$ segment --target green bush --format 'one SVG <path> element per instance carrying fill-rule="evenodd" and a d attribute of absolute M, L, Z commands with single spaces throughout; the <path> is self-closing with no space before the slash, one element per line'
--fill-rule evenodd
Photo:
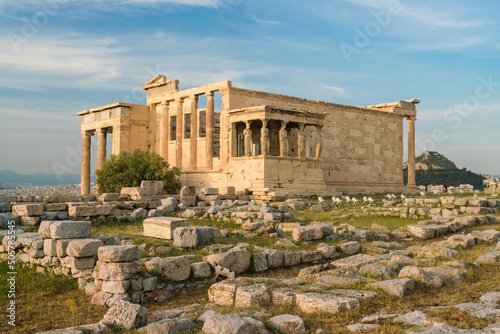
<path fill-rule="evenodd" d="M 167 162 L 158 154 L 144 150 L 137 149 L 132 153 L 123 151 L 116 155 L 112 155 L 106 160 L 102 169 L 96 171 L 97 178 L 96 181 L 100 193 L 110 192 L 115 193 L 119 193 L 122 187 L 139 187 L 142 180 L 164 181 L 164 192 L 170 194 L 178 192 L 180 188 L 180 183 L 178 177 L 181 173 L 176 167 L 170 168 Z"/>

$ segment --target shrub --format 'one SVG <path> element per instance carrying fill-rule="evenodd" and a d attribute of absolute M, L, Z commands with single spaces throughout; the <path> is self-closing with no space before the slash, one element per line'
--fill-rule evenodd
<path fill-rule="evenodd" d="M 176 193 L 180 188 L 180 183 L 178 177 L 181 173 L 176 167 L 170 168 L 168 164 L 161 156 L 156 153 L 145 150 L 136 149 L 133 153 L 123 151 L 116 155 L 112 155 L 106 160 L 102 169 L 96 171 L 97 178 L 96 181 L 100 193 L 108 192 L 119 193 L 122 187 L 139 187 L 142 180 L 164 181 L 164 192 L 169 194 Z"/>

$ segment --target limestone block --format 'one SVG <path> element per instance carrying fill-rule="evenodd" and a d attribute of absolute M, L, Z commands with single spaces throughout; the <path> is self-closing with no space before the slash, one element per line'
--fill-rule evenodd
<path fill-rule="evenodd" d="M 50 233 L 50 225 L 55 221 L 42 221 L 40 224 L 39 228 L 38 233 L 41 239 L 47 239 L 51 238 Z"/>
<path fill-rule="evenodd" d="M 433 267 L 421 268 L 426 272 L 431 273 L 441 278 L 443 282 L 443 283 L 447 284 L 448 283 L 453 283 L 464 280 L 464 270 L 453 268 L 441 266 L 442 267 Z"/>
<path fill-rule="evenodd" d="M 474 237 L 476 240 L 485 242 L 490 243 L 497 242 L 495 241 L 500 241 L 500 231 L 499 231 L 493 229 L 489 230 L 479 231 L 474 231 L 468 234 L 470 236 Z"/>
<path fill-rule="evenodd" d="M 307 313 L 314 313 L 319 312 L 323 313 L 334 314 L 346 310 L 350 310 L 355 308 L 359 306 L 359 300 L 352 298 L 325 294 L 311 293 L 300 293 L 296 295 L 296 302 L 297 306 L 302 312 Z"/>
<path fill-rule="evenodd" d="M 12 205 L 12 212 L 13 216 L 30 217 L 42 215 L 44 211 L 44 206 L 41 204 L 15 204 L 17 205 Z"/>
<path fill-rule="evenodd" d="M 207 278 L 211 276 L 212 274 L 211 269 L 209 264 L 205 262 L 198 262 L 196 263 L 192 263 L 191 266 L 191 273 L 194 278 Z"/>
<path fill-rule="evenodd" d="M 72 270 L 74 269 L 79 270 L 92 269 L 95 267 L 95 263 L 96 263 L 95 257 L 88 257 L 78 258 L 69 256 L 68 259 L 68 265 Z"/>
<path fill-rule="evenodd" d="M 146 209 L 142 208 L 137 208 L 131 213 L 131 217 L 135 219 L 139 219 L 146 218 L 148 215 L 148 211 Z"/>
<path fill-rule="evenodd" d="M 301 262 L 302 255 L 299 253 L 298 252 L 284 251 L 283 254 L 283 266 L 292 266 L 299 265 Z"/>
<path fill-rule="evenodd" d="M 119 281 L 103 281 L 101 289 L 106 292 L 114 294 L 120 294 L 124 293 L 129 289 L 130 285 L 130 280 L 123 280 Z"/>
<path fill-rule="evenodd" d="M 12 211 L 12 207 L 10 203 L 6 202 L 8 203 L 0 202 L 0 212 L 8 212 Z"/>
<path fill-rule="evenodd" d="M 190 332 L 192 330 L 197 327 L 196 323 L 189 319 L 183 318 L 177 318 L 175 319 L 165 319 L 155 322 L 150 323 L 144 327 L 138 330 L 140 333 L 155 334 L 170 334 Z"/>
<path fill-rule="evenodd" d="M 98 249 L 100 247 L 103 245 L 103 241 L 96 239 L 77 239 L 69 242 L 66 251 L 67 255 L 75 257 L 88 257 L 97 255 Z"/>
<path fill-rule="evenodd" d="M 267 255 L 262 253 L 254 253 L 252 254 L 251 263 L 251 269 L 255 272 L 262 272 L 268 270 L 269 266 L 268 267 Z"/>
<path fill-rule="evenodd" d="M 342 243 L 339 245 L 341 253 L 347 255 L 353 255 L 359 253 L 359 252 L 361 249 L 359 242 L 355 241 L 351 241 L 353 242 L 346 242 Z"/>
<path fill-rule="evenodd" d="M 57 256 L 57 245 L 56 240 L 52 239 L 45 239 L 44 242 L 43 250 L 45 255 L 47 256 L 51 256 L 52 257 Z"/>
<path fill-rule="evenodd" d="M 143 224 L 144 232 L 144 236 L 146 236 L 170 240 L 173 239 L 173 233 L 176 228 L 181 227 L 188 226 L 189 223 L 187 219 L 182 218 L 168 217 L 156 217 L 154 218 L 148 218 L 144 220 Z"/>
<path fill-rule="evenodd" d="M 152 291 L 156 289 L 157 280 L 157 277 L 151 277 L 143 279 L 143 292 Z"/>
<path fill-rule="evenodd" d="M 355 233 L 356 238 L 363 241 L 369 241 L 374 239 L 374 232 L 370 230 L 356 230 Z"/>
<path fill-rule="evenodd" d="M 293 240 L 298 242 L 301 241 L 308 241 L 320 239 L 323 237 L 323 230 L 322 226 L 315 226 L 319 224 L 314 224 L 316 225 L 310 225 L 293 227 L 292 234 Z"/>
<path fill-rule="evenodd" d="M 258 306 L 266 306 L 270 304 L 271 300 L 271 296 L 267 289 L 265 284 L 252 284 L 254 285 L 242 286 L 237 288 L 235 298 L 235 307 L 248 308 Z"/>
<path fill-rule="evenodd" d="M 296 294 L 292 289 L 282 288 L 272 289 L 272 304 L 276 306 L 287 306 L 294 305 L 296 300 Z"/>
<path fill-rule="evenodd" d="M 266 225 L 265 224 L 264 222 L 248 222 L 242 224 L 242 228 L 245 230 L 252 231 L 256 230 Z"/>
<path fill-rule="evenodd" d="M 116 210 L 116 205 L 97 205 L 93 206 L 89 205 L 80 205 L 76 206 L 68 207 L 68 216 L 79 217 L 99 216 L 114 215 Z"/>
<path fill-rule="evenodd" d="M 443 280 L 438 276 L 432 273 L 428 273 L 421 268 L 412 266 L 407 266 L 402 268 L 399 274 L 399 278 L 410 278 L 423 283 L 429 285 L 437 287 L 441 287 L 443 284 Z"/>
<path fill-rule="evenodd" d="M 480 255 L 474 262 L 474 264 L 478 265 L 485 264 L 492 264 L 499 263 L 500 261 L 500 251 L 494 251 L 496 252 L 492 252 Z"/>
<path fill-rule="evenodd" d="M 305 325 L 303 319 L 298 316 L 294 315 L 286 314 L 281 314 L 283 315 L 276 316 L 269 319 L 269 322 L 272 328 L 273 328 L 279 332 L 285 334 L 296 334 L 301 333 L 305 331 Z"/>
<path fill-rule="evenodd" d="M 138 328 L 142 327 L 146 325 L 148 320 L 148 311 L 145 307 L 135 304 L 121 300 L 115 302 L 105 315 L 102 321 L 103 323 L 115 325 L 116 327 L 121 328 L 125 330 L 130 330 L 134 328 Z"/>
<path fill-rule="evenodd" d="M 433 238 L 436 234 L 436 229 L 432 227 L 430 227 L 426 225 L 407 225 L 408 232 L 412 234 L 413 236 L 424 240 Z"/>
<path fill-rule="evenodd" d="M 97 305 L 105 305 L 107 300 L 112 297 L 112 294 L 106 292 L 101 290 L 97 292 L 92 296 L 91 303 Z"/>
<path fill-rule="evenodd" d="M 50 238 L 55 239 L 72 239 L 89 238 L 91 235 L 91 221 L 67 221 L 56 221 L 51 223 L 49 227 L 50 233 Z"/>
<path fill-rule="evenodd" d="M 216 305 L 221 306 L 232 306 L 234 303 L 238 286 L 236 282 L 226 280 L 215 284 L 211 285 L 208 291 L 208 294 L 210 302 Z"/>
<path fill-rule="evenodd" d="M 365 331 L 370 330 L 374 330 L 378 328 L 380 326 L 376 324 L 351 324 L 353 325 L 348 325 L 347 328 L 350 332 Z"/>
<path fill-rule="evenodd" d="M 392 269 L 387 266 L 382 265 L 378 264 L 366 264 L 360 268 L 359 273 L 364 276 L 379 279 L 385 280 L 393 278 L 397 275 L 396 274 Z"/>
<path fill-rule="evenodd" d="M 298 252 L 301 256 L 301 263 L 308 263 L 318 261 L 323 259 L 323 256 L 321 251 L 317 250 L 314 251 L 314 250 L 309 251 L 305 250 L 303 250 Z"/>
<path fill-rule="evenodd" d="M 98 201 L 105 202 L 103 201 L 109 202 L 114 201 L 118 201 L 120 197 L 120 194 L 118 193 L 103 193 L 98 198 L 97 197 Z"/>
<path fill-rule="evenodd" d="M 197 247 L 200 245 L 211 242 L 215 239 L 222 236 L 221 232 L 217 228 L 205 226 L 201 227 L 188 227 L 179 227 L 174 230 L 173 236 L 174 242 L 174 246 L 184 248 L 190 248 Z"/>
<path fill-rule="evenodd" d="M 190 263 L 188 258 L 184 256 L 177 256 L 179 257 L 159 258 L 155 258 L 144 263 L 148 271 L 154 271 L 158 272 L 167 278 L 176 281 L 180 281 L 185 280 L 189 278 L 191 273 L 191 268 Z"/>
<path fill-rule="evenodd" d="M 420 311 L 413 311 L 400 316 L 393 319 L 393 322 L 401 322 L 410 325 L 421 327 L 427 327 L 429 323 L 429 322 L 426 317 L 425 313 L 424 313 Z"/>
<path fill-rule="evenodd" d="M 356 255 L 350 256 L 339 260 L 333 261 L 331 264 L 335 267 L 343 269 L 345 269 L 353 271 L 357 271 L 364 265 L 377 262 L 378 261 L 375 257 L 363 254 L 358 254 Z"/>
<path fill-rule="evenodd" d="M 214 254 L 210 255 L 204 257 L 203 260 L 210 263 L 213 267 L 217 263 L 221 266 L 235 272 L 236 274 L 240 274 L 247 271 L 250 267 L 251 253 L 244 249 L 242 250 L 236 250 L 223 253 Z"/>
<path fill-rule="evenodd" d="M 136 262 L 107 263 L 99 261 L 95 268 L 95 272 L 97 272 L 97 278 L 103 280 L 111 281 L 118 280 L 127 280 L 131 278 L 137 271 L 138 266 Z"/>
<path fill-rule="evenodd" d="M 249 317 L 244 317 L 234 314 L 221 314 L 214 312 L 205 319 L 205 321 L 202 330 L 203 333 L 208 334 L 235 333 L 269 334 L 269 333 L 262 322 Z"/>
<path fill-rule="evenodd" d="M 175 205 L 175 207 L 178 203 L 178 202 L 175 197 L 168 197 L 164 199 L 161 199 L 162 206 L 163 205 Z"/>
<path fill-rule="evenodd" d="M 139 249 L 137 245 L 112 245 L 106 246 L 99 247 L 97 255 L 98 255 L 99 261 L 112 263 L 119 262 L 130 262 L 135 261 L 140 259 L 140 254 Z"/>
<path fill-rule="evenodd" d="M 337 252 L 336 247 L 334 246 L 321 246 L 323 247 L 319 247 L 317 250 L 321 252 L 323 258 L 326 259 L 331 259 L 336 258 L 341 256 L 341 254 Z"/>
<path fill-rule="evenodd" d="M 63 203 L 50 203 L 46 204 L 46 211 L 51 211 L 49 212 L 56 211 L 67 211 L 68 207 L 67 204 Z"/>
<path fill-rule="evenodd" d="M 261 254 L 265 254 L 267 259 L 268 267 L 270 269 L 278 268 L 282 266 L 283 266 L 284 256 L 283 257 L 283 252 L 277 250 L 271 249 L 267 249 Z"/>
<path fill-rule="evenodd" d="M 25 247 L 41 247 L 43 246 L 39 244 L 39 241 L 42 242 L 38 233 L 35 232 L 31 233 L 24 233 L 17 235 L 17 239 L 20 244 Z"/>
<path fill-rule="evenodd" d="M 447 248 L 432 246 L 424 246 L 418 250 L 417 255 L 418 258 L 429 258 L 434 259 L 440 257 L 440 258 L 449 259 L 456 259 L 458 256 L 458 252 L 455 250 Z"/>
<path fill-rule="evenodd" d="M 469 313 L 473 316 L 484 318 L 492 319 L 493 320 L 500 321 L 500 309 L 495 308 L 481 303 L 462 303 L 454 306 L 459 309 L 460 309 Z M 497 332 L 490 332 L 493 333 L 499 333 Z"/>
<path fill-rule="evenodd" d="M 21 223 L 22 225 L 35 226 L 40 222 L 40 217 L 21 217 Z"/>
<path fill-rule="evenodd" d="M 409 292 L 413 290 L 415 281 L 409 278 L 404 278 L 400 279 L 388 280 L 377 282 L 370 284 L 371 287 L 380 288 L 386 293 L 390 295 L 398 297 L 402 297 L 406 296 Z"/>

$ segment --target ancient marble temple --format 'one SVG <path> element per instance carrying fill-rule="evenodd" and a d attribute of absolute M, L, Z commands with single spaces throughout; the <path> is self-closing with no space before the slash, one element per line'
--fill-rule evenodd
<path fill-rule="evenodd" d="M 417 100 L 401 101 L 364 107 L 355 107 L 233 87 L 230 81 L 221 82 L 184 90 L 179 90 L 179 81 L 157 75 L 142 87 L 147 93 L 147 105 L 124 103 L 116 103 L 79 112 L 81 117 L 82 151 L 82 194 L 90 194 L 91 137 L 97 133 L 97 168 L 101 169 L 106 156 L 107 139 L 112 139 L 112 154 L 122 151 L 132 151 L 138 148 L 156 151 L 172 165 L 180 169 L 182 184 L 199 189 L 206 187 L 235 187 L 237 191 L 251 191 L 255 194 L 269 194 L 275 192 L 286 192 L 290 194 L 312 194 L 393 192 L 415 190 L 415 125 Z M 409 179 L 407 187 L 403 183 L 403 121 L 408 120 L 408 141 Z"/>

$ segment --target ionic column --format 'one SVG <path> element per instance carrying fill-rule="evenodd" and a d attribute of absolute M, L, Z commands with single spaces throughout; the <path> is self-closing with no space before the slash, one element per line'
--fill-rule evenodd
<path fill-rule="evenodd" d="M 213 159 L 214 143 L 213 139 L 214 127 L 214 93 L 211 91 L 205 93 L 207 101 L 206 118 L 206 164 L 207 168 L 212 169 L 213 167 Z"/>
<path fill-rule="evenodd" d="M 298 157 L 300 158 L 304 158 L 305 156 L 304 151 L 306 148 L 306 138 L 304 134 L 304 132 L 305 124 L 301 123 L 303 124 L 299 124 L 299 130 L 297 135 L 298 143 Z"/>
<path fill-rule="evenodd" d="M 161 155 L 167 162 L 168 160 L 168 152 L 169 130 L 169 113 L 168 111 L 169 105 L 168 101 L 165 101 L 160 104 L 161 115 L 161 134 L 160 139 Z"/>
<path fill-rule="evenodd" d="M 181 98 L 177 98 L 176 101 L 177 114 L 176 119 L 177 117 L 176 132 L 176 167 L 180 169 L 182 168 L 182 142 L 184 129 L 183 128 L 183 101 Z"/>
<path fill-rule="evenodd" d="M 97 161 L 97 170 L 101 170 L 104 165 L 104 164 L 106 157 L 106 153 L 107 137 L 106 139 L 107 130 L 102 128 L 96 130 L 98 139 Z"/>
<path fill-rule="evenodd" d="M 190 96 L 191 110 L 191 123 L 190 146 L 190 169 L 197 169 L 197 150 L 198 128 L 198 120 L 197 105 L 198 97 L 195 95 Z"/>
<path fill-rule="evenodd" d="M 90 195 L 90 172 L 91 140 L 92 132 L 82 131 L 82 152 L 81 175 L 81 195 Z"/>
<path fill-rule="evenodd" d="M 407 117 L 408 123 L 408 180 L 407 187 L 416 187 L 415 172 L 415 125 L 416 117 Z"/>

